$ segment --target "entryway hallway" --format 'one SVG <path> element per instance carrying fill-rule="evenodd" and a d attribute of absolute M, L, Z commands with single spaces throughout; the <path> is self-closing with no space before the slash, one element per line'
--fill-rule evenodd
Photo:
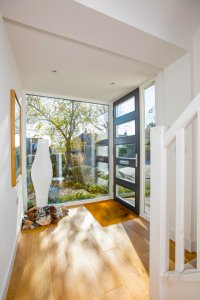
<path fill-rule="evenodd" d="M 66 300 L 115 299 L 122 300 L 144 300 L 149 299 L 149 278 L 144 266 L 147 268 L 149 251 L 149 244 L 148 240 L 149 230 L 149 223 L 141 218 L 137 217 L 132 220 L 125 222 L 103 227 L 99 224 L 84 206 L 79 206 L 69 209 L 69 215 L 61 220 L 57 225 L 52 225 L 48 227 L 40 229 L 26 231 L 21 234 L 14 267 L 7 296 L 7 300 L 20 300 L 24 299 L 39 300 L 49 300 L 53 299 Z M 131 243 L 128 233 L 128 227 L 133 239 Z"/>

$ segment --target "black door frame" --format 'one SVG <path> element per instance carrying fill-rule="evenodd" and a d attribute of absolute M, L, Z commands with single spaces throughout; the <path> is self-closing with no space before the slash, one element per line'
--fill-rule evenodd
<path fill-rule="evenodd" d="M 113 191 L 114 195 L 114 199 L 122 204 L 139 215 L 140 211 L 140 113 L 139 92 L 139 88 L 138 88 L 124 96 L 118 100 L 113 104 L 113 140 L 114 144 L 113 151 L 114 159 L 113 163 L 114 167 L 114 180 L 113 185 L 114 189 Z M 135 183 L 130 182 L 116 177 L 116 164 L 120 164 L 120 160 L 127 161 L 128 165 L 135 168 Z M 116 157 L 116 145 L 125 144 L 135 144 L 136 144 L 135 152 L 137 153 L 137 159 L 124 158 L 122 159 Z M 133 190 L 135 193 L 135 208 L 130 204 L 124 200 L 116 196 L 116 185 L 118 184 L 129 189 Z M 116 126 L 123 123 L 127 122 L 135 120 L 135 135 L 131 136 L 123 137 L 116 137 Z M 135 111 L 129 113 L 120 117 L 116 118 L 116 106 L 134 96 L 135 98 Z"/>

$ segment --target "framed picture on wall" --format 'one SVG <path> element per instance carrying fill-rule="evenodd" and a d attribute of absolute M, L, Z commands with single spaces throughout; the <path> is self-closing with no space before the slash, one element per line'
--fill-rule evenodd
<path fill-rule="evenodd" d="M 22 111 L 20 103 L 16 94 L 15 90 L 11 90 L 10 94 L 11 102 L 11 174 L 12 186 L 16 186 L 17 183 L 22 173 Z"/>

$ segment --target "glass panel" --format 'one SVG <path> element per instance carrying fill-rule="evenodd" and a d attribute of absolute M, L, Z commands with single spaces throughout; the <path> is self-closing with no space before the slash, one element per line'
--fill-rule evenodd
<path fill-rule="evenodd" d="M 106 189 L 108 193 L 108 187 L 109 181 L 108 183 L 109 178 L 109 174 L 108 163 L 102 162 L 98 162 L 97 165 L 97 184 L 105 188 L 106 188 Z"/>
<path fill-rule="evenodd" d="M 116 126 L 116 137 L 124 137 L 128 136 L 135 135 L 135 120 L 132 121 L 128 122 L 127 122 Z"/>
<path fill-rule="evenodd" d="M 151 177 L 150 168 L 151 164 L 150 157 L 150 132 L 151 128 L 155 126 L 155 85 L 153 85 L 144 90 L 144 95 L 145 115 L 145 212 L 150 215 L 150 191 Z"/>
<path fill-rule="evenodd" d="M 135 183 L 135 168 L 126 166 L 116 165 L 116 177 L 117 177 L 121 179 L 129 181 Z"/>
<path fill-rule="evenodd" d="M 124 115 L 133 111 L 135 111 L 135 97 L 133 97 L 116 106 L 116 117 L 119 117 Z"/>
<path fill-rule="evenodd" d="M 99 156 L 108 157 L 108 146 L 97 146 L 97 151 L 96 155 Z"/>
<path fill-rule="evenodd" d="M 31 178 L 31 169 L 37 148 L 38 139 L 42 137 L 49 141 L 50 154 L 53 170 L 53 178 L 49 192 L 48 204 L 53 203 L 61 203 L 69 201 L 100 197 L 108 193 L 108 166 L 96 165 L 96 154 L 99 150 L 98 142 L 103 140 L 107 141 L 108 133 L 108 106 L 105 105 L 51 98 L 27 95 L 27 122 L 26 126 L 27 138 L 27 178 L 28 200 L 28 207 L 35 205 L 35 193 Z M 108 155 L 108 146 L 100 152 Z"/>
<path fill-rule="evenodd" d="M 116 185 L 116 195 L 120 198 L 124 200 L 130 204 L 135 207 L 135 192 L 131 190 L 126 188 L 119 185 Z"/>
<path fill-rule="evenodd" d="M 135 144 L 125 144 L 121 145 L 116 145 L 116 157 L 125 158 L 135 158 L 136 151 L 135 150 Z"/>

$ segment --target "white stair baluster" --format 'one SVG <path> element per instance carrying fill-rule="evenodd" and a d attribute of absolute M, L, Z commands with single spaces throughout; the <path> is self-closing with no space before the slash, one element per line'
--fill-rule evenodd
<path fill-rule="evenodd" d="M 151 182 L 151 211 L 150 240 L 150 299 L 156 300 L 160 300 L 160 283 L 161 267 L 163 272 L 167 271 L 168 265 L 169 257 L 166 258 L 165 248 L 163 253 L 163 244 L 165 244 L 165 237 L 163 237 L 163 232 L 165 232 L 165 226 L 166 215 L 163 221 L 163 214 L 167 213 L 163 209 L 165 206 L 165 197 L 163 200 L 163 184 L 165 184 L 165 180 L 163 176 L 166 170 L 166 159 L 162 156 L 166 154 L 164 153 L 162 147 L 163 141 L 163 137 L 167 129 L 163 126 L 158 126 L 151 129 L 151 175 L 152 173 Z"/>
<path fill-rule="evenodd" d="M 200 110 L 199 108 L 197 115 L 197 269 L 199 269 L 200 271 Z"/>
<path fill-rule="evenodd" d="M 181 128 L 177 131 L 176 136 L 176 235 L 175 242 L 176 240 L 175 255 L 175 271 L 178 272 L 182 272 L 184 269 L 184 217 L 185 195 L 185 129 Z"/>

